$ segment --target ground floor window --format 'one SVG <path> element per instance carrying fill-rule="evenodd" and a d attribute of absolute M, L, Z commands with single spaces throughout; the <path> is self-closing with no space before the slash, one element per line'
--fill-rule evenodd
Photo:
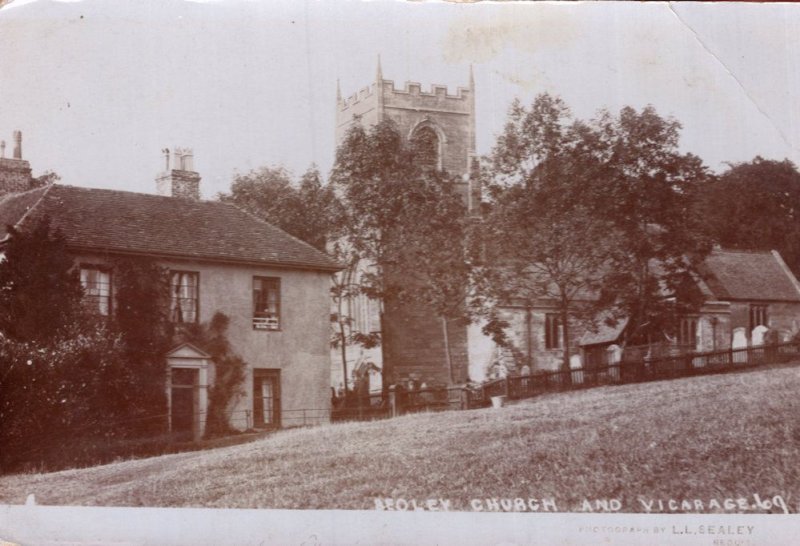
<path fill-rule="evenodd" d="M 280 370 L 257 369 L 253 371 L 253 426 L 256 428 L 280 427 Z"/>

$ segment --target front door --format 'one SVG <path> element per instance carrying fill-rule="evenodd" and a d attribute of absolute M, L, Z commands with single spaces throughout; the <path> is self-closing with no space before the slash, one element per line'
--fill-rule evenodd
<path fill-rule="evenodd" d="M 255 369 L 253 379 L 253 394 L 254 428 L 271 428 L 280 426 L 280 377 L 279 370 L 273 370 Z"/>
<path fill-rule="evenodd" d="M 195 434 L 195 429 L 197 405 L 198 369 L 178 368 L 173 368 L 171 376 L 171 425 L 173 434 L 180 439 L 192 440 Z"/>

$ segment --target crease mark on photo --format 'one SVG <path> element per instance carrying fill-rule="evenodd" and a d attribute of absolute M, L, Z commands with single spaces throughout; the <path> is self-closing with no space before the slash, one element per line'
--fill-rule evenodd
<path fill-rule="evenodd" d="M 798 147 L 793 145 L 789 140 L 783 130 L 778 126 L 770 115 L 762 108 L 742 82 L 728 66 L 709 46 L 701 36 L 680 14 L 673 6 L 673 1 L 666 4 L 669 9 L 681 24 L 692 33 L 695 39 L 706 52 L 712 56 L 725 71 L 736 83 L 748 99 L 762 116 L 767 119 L 770 124 L 778 134 L 783 142 L 791 149 L 798 149 Z"/>

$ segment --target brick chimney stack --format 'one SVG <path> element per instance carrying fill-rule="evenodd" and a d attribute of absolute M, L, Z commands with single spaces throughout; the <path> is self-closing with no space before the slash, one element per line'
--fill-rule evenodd
<path fill-rule="evenodd" d="M 12 158 L 5 158 L 5 140 L 0 145 L 0 196 L 10 193 L 24 191 L 30 189 L 32 180 L 31 168 L 29 162 L 22 159 L 22 135 L 21 131 L 15 130 L 12 135 L 14 144 Z"/>
<path fill-rule="evenodd" d="M 168 148 L 163 148 L 165 171 L 159 174 L 156 180 L 158 194 L 162 195 L 196 200 L 200 200 L 199 186 L 201 178 L 199 174 L 193 170 L 193 153 L 191 149 L 175 147 L 171 154 Z"/>

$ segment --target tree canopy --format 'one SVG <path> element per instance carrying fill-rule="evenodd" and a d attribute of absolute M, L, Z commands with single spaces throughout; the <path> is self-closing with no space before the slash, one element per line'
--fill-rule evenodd
<path fill-rule="evenodd" d="M 303 175 L 297 183 L 293 181 L 290 174 L 283 167 L 263 167 L 245 174 L 236 174 L 229 193 L 222 193 L 217 197 L 222 201 L 231 203 L 276 226 L 319 249 L 324 251 L 336 221 L 337 201 L 331 186 L 323 184 L 322 178 L 317 168 L 312 165 Z"/>
<path fill-rule="evenodd" d="M 392 121 L 384 121 L 367 130 L 358 124 L 352 127 L 339 149 L 331 178 L 342 204 L 339 222 L 341 243 L 361 267 L 357 292 L 387 304 L 423 304 L 446 325 L 447 321 L 465 317 L 464 305 L 468 275 L 464 238 L 466 226 L 466 210 L 455 189 L 455 179 L 445 172 L 440 171 L 430 158 L 429 147 L 417 141 L 405 142 Z"/>
<path fill-rule="evenodd" d="M 80 309 L 82 291 L 77 271 L 73 267 L 73 260 L 67 252 L 65 239 L 61 233 L 51 228 L 49 217 L 45 217 L 30 230 L 20 231 L 10 227 L 8 241 L 3 249 L 4 257 L 0 261 L 0 333 L 18 341 L 41 341 L 48 340 L 63 332 L 73 324 Z"/>
<path fill-rule="evenodd" d="M 698 213 L 703 219 L 707 234 L 723 247 L 735 249 L 778 250 L 796 275 L 800 275 L 800 187 L 800 173 L 790 160 L 769 160 L 758 156 L 749 162 L 732 164 L 717 178 L 704 186 L 700 194 Z"/>
<path fill-rule="evenodd" d="M 629 107 L 623 108 L 617 117 L 605 114 L 595 121 L 605 149 L 604 174 L 597 181 L 604 196 L 604 213 L 613 223 L 619 235 L 620 252 L 616 252 L 603 283 L 600 305 L 611 307 L 617 317 L 627 317 L 628 325 L 625 332 L 628 340 L 652 339 L 675 330 L 675 317 L 695 309 L 701 304 L 701 297 L 694 279 L 699 264 L 711 248 L 710 240 L 705 236 L 700 220 L 694 213 L 694 204 L 699 188 L 710 178 L 707 169 L 696 155 L 679 152 L 680 123 L 673 119 L 665 119 L 658 115 L 653 107 L 649 106 L 639 112 Z"/>
<path fill-rule="evenodd" d="M 487 179 L 489 211 L 483 228 L 488 260 L 478 279 L 489 300 L 507 303 L 514 300 L 528 307 L 536 301 L 554 301 L 561 316 L 565 368 L 569 358 L 569 323 L 579 321 L 593 328 L 600 315 L 611 322 L 624 318 L 629 322 L 626 331 L 631 337 L 641 337 L 673 326 L 669 321 L 675 315 L 674 296 L 685 306 L 698 304 L 691 290 L 694 267 L 709 248 L 692 213 L 692 200 L 700 183 L 708 176 L 699 158 L 678 152 L 679 122 L 660 117 L 651 106 L 639 111 L 626 106 L 617 116 L 604 111 L 590 121 L 575 120 L 562 99 L 544 93 L 527 108 L 516 100 L 509 111 L 509 119 L 488 160 Z"/>

